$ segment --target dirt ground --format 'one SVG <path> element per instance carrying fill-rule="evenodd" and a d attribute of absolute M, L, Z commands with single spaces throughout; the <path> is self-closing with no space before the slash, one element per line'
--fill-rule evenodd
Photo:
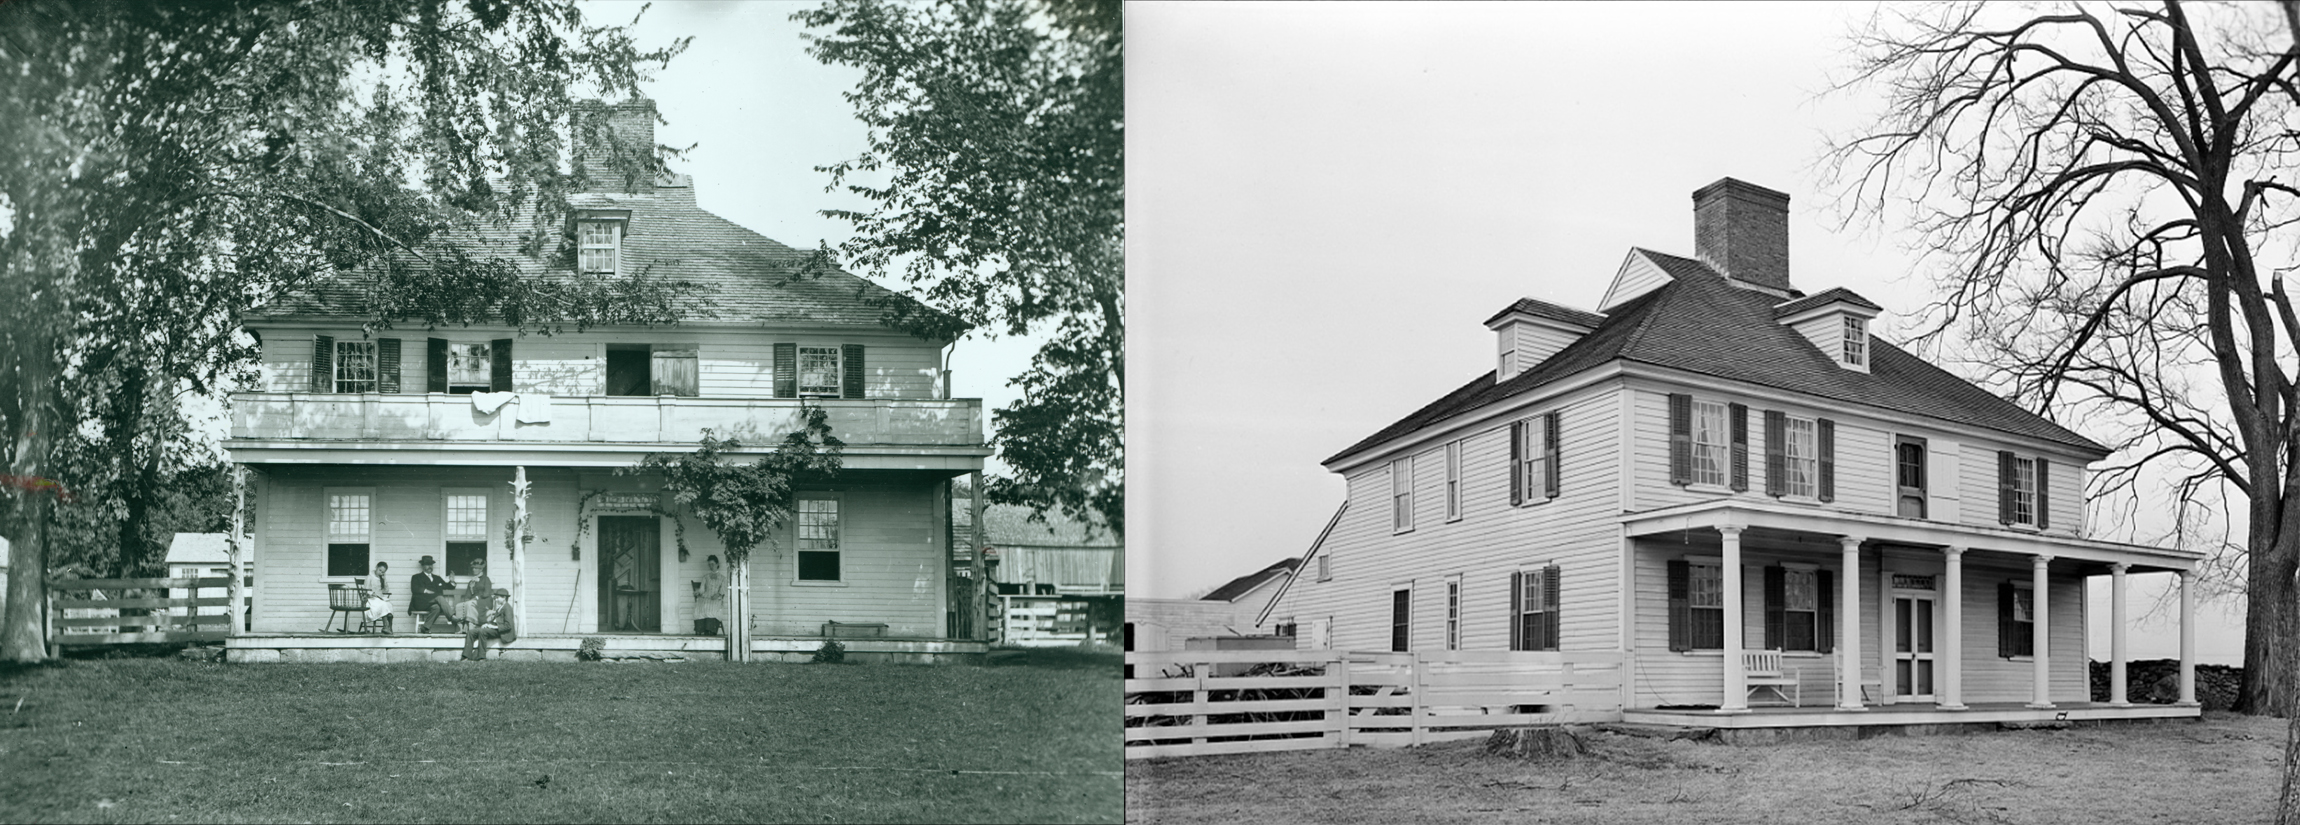
<path fill-rule="evenodd" d="M 1390 750 L 1352 749 L 1130 761 L 1126 776 L 1129 823 L 1252 822 L 1324 822 L 1763 823 L 2246 823 L 2272 820 L 2285 729 L 2283 720 L 2212 713 L 2201 721 L 2134 723 L 2060 730 L 2008 731 L 1750 746 L 1662 740 L 1599 732 L 1589 735 L 1590 757 L 1547 763 L 1484 755 L 1481 740 Z"/>

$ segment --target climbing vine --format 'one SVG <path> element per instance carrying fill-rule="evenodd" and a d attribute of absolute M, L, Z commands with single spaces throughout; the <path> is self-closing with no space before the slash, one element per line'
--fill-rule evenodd
<path fill-rule="evenodd" d="M 667 509 L 651 505 L 643 508 L 633 508 L 669 519 L 674 528 L 674 538 L 679 560 L 684 563 L 689 557 L 689 551 L 684 539 L 684 522 L 678 515 Z M 614 491 L 602 490 L 595 490 L 584 494 L 579 500 L 576 516 L 577 525 L 574 536 L 573 544 L 574 552 L 579 554 L 581 542 L 588 532 L 589 522 L 587 518 L 589 504 L 595 497 Z"/>
<path fill-rule="evenodd" d="M 621 474 L 658 473 L 664 477 L 664 488 L 679 506 L 696 515 L 722 539 L 730 565 L 743 565 L 753 548 L 763 543 L 774 549 L 776 534 L 793 513 L 797 484 L 832 479 L 843 466 L 843 442 L 831 433 L 824 407 L 803 407 L 800 428 L 786 435 L 775 450 L 748 464 L 729 463 L 727 454 L 744 448 L 738 440 L 717 438 L 712 430 L 704 429 L 699 447 L 691 453 L 649 453 L 634 466 L 616 469 Z"/>

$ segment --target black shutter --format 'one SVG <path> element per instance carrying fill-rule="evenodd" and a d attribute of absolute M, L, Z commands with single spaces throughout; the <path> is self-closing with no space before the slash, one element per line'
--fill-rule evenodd
<path fill-rule="evenodd" d="M 865 346 L 857 344 L 842 345 L 842 364 L 843 370 L 842 397 L 853 399 L 864 398 L 865 380 Z"/>
<path fill-rule="evenodd" d="M 401 340 L 396 338 L 379 338 L 378 343 L 378 391 L 384 393 L 401 393 Z"/>
<path fill-rule="evenodd" d="M 1782 649 L 1786 644 L 1785 569 L 1778 565 L 1768 565 L 1763 570 L 1764 649 L 1773 650 Z"/>
<path fill-rule="evenodd" d="M 1765 427 L 1766 485 L 1765 494 L 1778 498 L 1784 495 L 1785 477 L 1785 453 L 1784 448 L 1785 426 L 1785 413 L 1775 410 L 1767 410 L 1764 414 Z"/>
<path fill-rule="evenodd" d="M 1815 651 L 1821 653 L 1833 653 L 1833 643 L 1836 632 L 1834 624 L 1834 601 L 1835 595 L 1832 571 L 1822 570 L 1816 573 L 1817 603 Z"/>
<path fill-rule="evenodd" d="M 777 343 L 773 345 L 774 397 L 781 398 L 793 398 L 797 396 L 796 359 L 796 343 Z"/>
<path fill-rule="evenodd" d="M 1561 605 L 1560 598 L 1560 566 L 1552 564 L 1544 568 L 1543 575 L 1544 598 L 1546 603 L 1545 634 L 1541 649 L 1554 651 L 1560 648 Z"/>
<path fill-rule="evenodd" d="M 1748 409 L 1744 404 L 1734 403 L 1729 405 L 1731 461 L 1729 481 L 1731 490 L 1738 492 L 1748 490 Z"/>
<path fill-rule="evenodd" d="M 1557 498 L 1560 493 L 1560 424 L 1559 413 L 1551 412 L 1544 415 L 1545 463 L 1545 498 Z"/>
<path fill-rule="evenodd" d="M 1682 486 L 1691 484 L 1691 397 L 1685 394 L 1673 393 L 1668 396 L 1669 400 L 1670 454 L 1670 483 Z"/>
<path fill-rule="evenodd" d="M 1821 418 L 1816 420 L 1817 439 L 1818 499 L 1823 502 L 1831 502 L 1834 498 L 1834 428 L 1832 419 Z"/>
<path fill-rule="evenodd" d="M 1508 618 L 1510 645 L 1511 650 L 1527 650 L 1523 636 L 1523 571 L 1518 571 L 1511 574 L 1510 583 L 1510 612 Z"/>
<path fill-rule="evenodd" d="M 1525 479 L 1522 471 L 1524 435 L 1526 421 L 1511 422 L 1508 432 L 1509 444 L 1509 460 L 1507 468 L 1510 480 L 1510 499 L 1512 506 L 1522 505 L 1525 497 Z"/>
<path fill-rule="evenodd" d="M 443 393 L 448 392 L 448 340 L 430 337 L 427 341 L 426 364 L 426 392 Z"/>
<path fill-rule="evenodd" d="M 2015 459 L 2011 451 L 1998 451 L 2000 508 L 1999 518 L 2000 524 L 2009 525 L 2014 521 L 2016 490 L 2014 484 L 2016 476 Z"/>
<path fill-rule="evenodd" d="M 513 369 L 512 352 L 513 339 L 495 339 L 490 343 L 491 369 L 491 392 L 508 392 L 512 390 Z"/>
<path fill-rule="evenodd" d="M 2044 457 L 2040 456 L 2035 459 L 2036 502 L 2035 523 L 2039 529 L 2049 528 L 2049 463 Z"/>
<path fill-rule="evenodd" d="M 2009 581 L 2001 582 L 1998 591 L 1999 600 L 1998 609 L 1998 633 L 1999 657 L 2010 658 L 2017 655 L 2017 634 L 2014 619 L 2014 585 Z"/>
<path fill-rule="evenodd" d="M 1681 558 L 1667 561 L 1668 637 L 1669 649 L 1673 651 L 1690 650 L 1690 606 L 1689 602 L 1690 576 L 1689 563 Z"/>
<path fill-rule="evenodd" d="M 334 388 L 333 379 L 333 337 L 326 335 L 315 335 L 311 361 L 311 391 L 321 393 L 332 392 Z"/>

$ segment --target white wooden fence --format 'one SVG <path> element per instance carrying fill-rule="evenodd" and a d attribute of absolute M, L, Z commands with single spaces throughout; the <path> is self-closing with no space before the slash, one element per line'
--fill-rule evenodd
<path fill-rule="evenodd" d="M 1128 653 L 1124 729 L 1126 758 L 1138 758 L 1363 746 L 1394 747 L 1485 736 L 1497 728 L 1578 722 L 1617 721 L 1620 717 L 1621 654 L 1609 652 L 1587 653 L 1484 651 L 1373 653 L 1321 650 L 1275 651 L 1164 651 Z"/>

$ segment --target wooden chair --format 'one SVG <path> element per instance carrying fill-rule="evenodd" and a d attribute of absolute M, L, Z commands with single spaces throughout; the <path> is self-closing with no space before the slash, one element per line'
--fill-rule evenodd
<path fill-rule="evenodd" d="M 335 632 L 354 632 L 351 618 L 355 615 L 360 616 L 361 626 L 357 632 L 368 632 L 364 614 L 367 608 L 368 591 L 359 585 L 328 584 L 330 617 L 320 630 L 326 632 L 340 620 L 340 625 L 335 628 Z"/>
<path fill-rule="evenodd" d="M 1782 701 L 1791 702 L 1793 706 L 1801 707 L 1801 681 L 1799 671 L 1784 665 L 1782 650 L 1777 650 L 1743 651 L 1745 684 L 1752 694 L 1759 689 L 1772 690 Z M 1795 692 L 1794 698 L 1782 688 L 1789 688 Z"/>
<path fill-rule="evenodd" d="M 1882 700 L 1871 697 L 1870 687 L 1878 687 L 1880 695 L 1883 682 L 1881 676 L 1873 676 L 1869 668 L 1858 668 L 1859 689 L 1864 703 L 1891 704 L 1889 696 Z M 1833 654 L 1831 672 L 1831 683 L 1837 704 L 1841 705 L 1843 701 L 1843 686 L 1837 676 L 1843 653 Z"/>

